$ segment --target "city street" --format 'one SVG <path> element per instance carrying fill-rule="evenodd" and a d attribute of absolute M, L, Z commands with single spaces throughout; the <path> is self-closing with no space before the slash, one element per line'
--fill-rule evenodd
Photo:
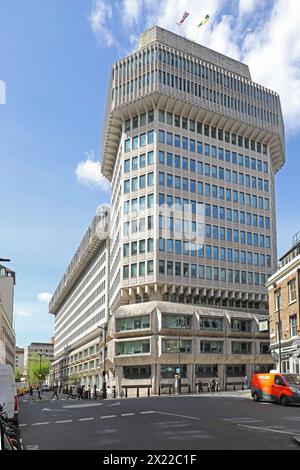
<path fill-rule="evenodd" d="M 49 398 L 49 394 L 45 394 L 41 402 L 31 402 L 24 398 L 20 399 L 20 426 L 24 450 L 68 450 L 72 449 L 85 450 L 160 450 L 186 450 L 223 449 L 300 450 L 300 446 L 293 440 L 294 435 L 300 437 L 300 406 L 283 407 L 268 403 L 256 403 L 247 397 L 230 394 L 217 394 L 213 395 L 128 399 L 97 401 L 85 401 L 69 400 L 65 398 L 53 402 Z"/>

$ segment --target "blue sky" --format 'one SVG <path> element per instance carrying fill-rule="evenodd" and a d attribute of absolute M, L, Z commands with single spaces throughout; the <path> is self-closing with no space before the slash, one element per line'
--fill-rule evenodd
<path fill-rule="evenodd" d="M 288 248 L 294 233 L 300 230 L 300 204 L 298 195 L 300 111 L 299 63 L 300 53 L 299 13 L 295 27 L 291 27 L 290 19 L 296 17 L 294 9 L 283 8 L 282 0 L 259 2 L 255 0 L 222 1 L 218 0 L 203 1 L 199 12 L 199 1 L 179 0 L 177 12 L 173 2 L 152 0 L 42 0 L 2 0 L 0 19 L 0 80 L 6 84 L 6 105 L 0 104 L 0 178 L 1 186 L 0 209 L 0 256 L 12 258 L 11 266 L 17 273 L 15 316 L 18 345 L 24 346 L 32 341 L 46 341 L 54 334 L 54 320 L 48 313 L 47 302 L 38 300 L 38 294 L 53 292 L 100 203 L 109 201 L 109 196 L 97 174 L 92 178 L 90 173 L 79 179 L 78 165 L 88 159 L 90 164 L 100 159 L 100 142 L 109 74 L 112 63 L 135 48 L 139 33 L 149 26 L 157 23 L 176 31 L 176 22 L 185 10 L 192 13 L 182 33 L 195 38 L 194 24 L 209 12 L 212 19 L 198 38 L 201 43 L 248 62 L 255 80 L 282 93 L 287 129 L 287 164 L 277 177 L 278 237 L 280 255 Z M 275 60 L 271 50 L 277 45 L 274 31 L 280 16 L 282 27 L 280 50 Z M 256 14 L 266 22 L 263 30 Z M 286 89 L 295 91 L 293 101 Z M 299 9 L 298 2 L 288 1 Z"/>

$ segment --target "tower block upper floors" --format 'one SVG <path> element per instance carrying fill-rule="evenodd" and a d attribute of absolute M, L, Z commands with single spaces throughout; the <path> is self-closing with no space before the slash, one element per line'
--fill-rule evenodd
<path fill-rule="evenodd" d="M 276 270 L 277 258 L 275 187 L 275 174 L 285 163 L 284 129 L 279 95 L 253 82 L 247 66 L 155 26 L 142 35 L 139 50 L 115 64 L 112 69 L 103 137 L 102 172 L 112 185 L 111 204 L 110 283 L 110 308 L 113 312 L 122 304 L 149 301 L 165 301 L 266 311 L 268 302 L 266 284 L 267 278 Z"/>

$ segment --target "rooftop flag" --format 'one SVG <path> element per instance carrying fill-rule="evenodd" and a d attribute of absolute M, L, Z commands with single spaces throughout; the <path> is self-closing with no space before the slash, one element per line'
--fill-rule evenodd
<path fill-rule="evenodd" d="M 209 21 L 210 17 L 211 16 L 207 15 L 206 16 L 201 22 L 198 26 L 200 28 L 203 26 Z"/>
<path fill-rule="evenodd" d="M 190 14 L 191 13 L 185 12 L 182 18 L 179 23 L 176 24 L 180 27 L 182 24 L 183 24 Z"/>

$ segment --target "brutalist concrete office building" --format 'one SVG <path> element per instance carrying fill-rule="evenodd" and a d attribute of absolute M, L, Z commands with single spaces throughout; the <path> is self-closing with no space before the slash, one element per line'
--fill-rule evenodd
<path fill-rule="evenodd" d="M 138 51 L 113 64 L 109 89 L 102 150 L 102 173 L 111 182 L 110 319 L 107 349 L 108 359 L 114 366 L 110 373 L 111 384 L 117 387 L 151 385 L 153 393 L 157 393 L 160 385 L 173 383 L 179 365 L 183 381 L 193 389 L 196 381 L 217 377 L 222 383 L 240 381 L 255 370 L 267 370 L 273 367 L 268 334 L 260 332 L 259 324 L 268 314 L 267 278 L 275 271 L 277 256 L 275 190 L 275 175 L 285 163 L 284 127 L 279 95 L 253 82 L 247 66 L 158 27 L 154 27 L 142 34 Z"/>
<path fill-rule="evenodd" d="M 279 95 L 253 82 L 247 66 L 158 27 L 154 27 L 141 35 L 139 50 L 112 65 L 104 128 L 101 166 L 103 175 L 111 182 L 111 200 L 109 262 L 109 315 L 102 367 L 107 370 L 108 387 L 116 387 L 118 394 L 123 387 L 150 386 L 153 394 L 174 383 L 174 375 L 180 370 L 183 384 L 194 390 L 196 381 L 206 382 L 217 376 L 222 386 L 241 381 L 255 370 L 265 371 L 274 367 L 269 348 L 269 333 L 260 331 L 260 322 L 268 317 L 267 279 L 275 272 L 277 256 L 275 190 L 275 175 L 285 163 L 284 128 Z"/>

